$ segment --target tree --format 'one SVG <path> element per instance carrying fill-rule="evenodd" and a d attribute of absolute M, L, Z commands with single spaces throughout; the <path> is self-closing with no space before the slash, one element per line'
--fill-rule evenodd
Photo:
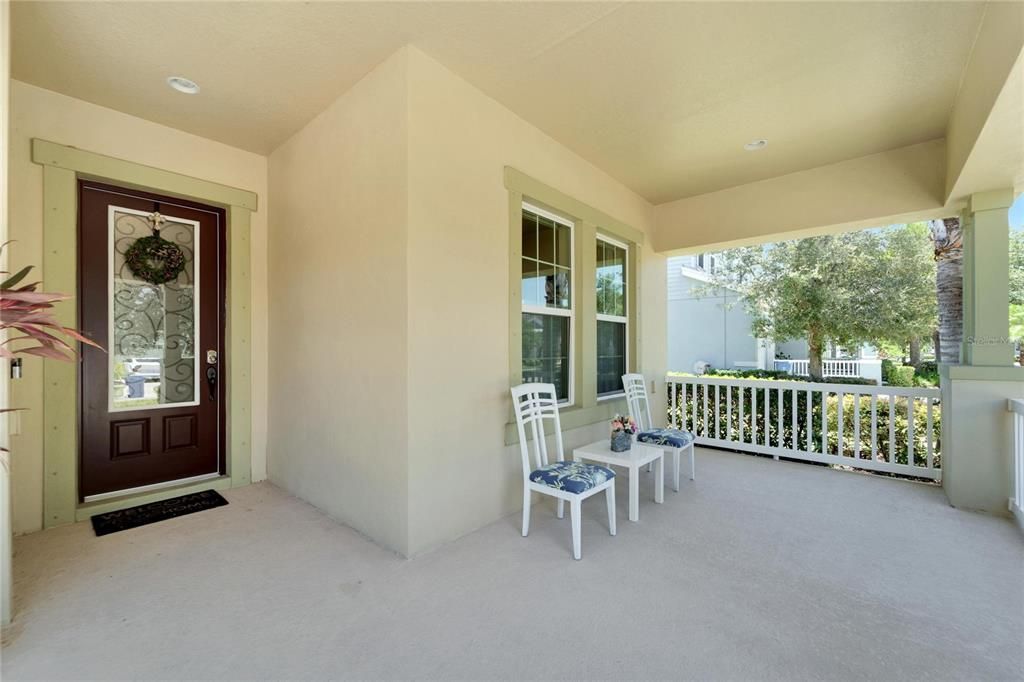
<path fill-rule="evenodd" d="M 1018 350 L 1018 362 L 1024 367 L 1024 229 L 1010 232 L 1010 270 L 1009 274 L 1010 332 L 1011 338 L 1016 339 Z"/>
<path fill-rule="evenodd" d="M 930 259 L 927 227 L 918 225 L 822 236 L 726 251 L 721 254 L 710 287 L 723 287 L 737 291 L 752 321 L 754 335 L 779 341 L 805 337 L 809 350 L 809 374 L 819 381 L 822 377 L 822 354 L 829 343 L 846 347 L 896 338 L 902 344 L 926 334 L 935 325 L 935 306 L 932 286 L 934 262 Z"/>
<path fill-rule="evenodd" d="M 928 224 L 915 223 L 904 226 L 889 228 L 883 232 L 886 286 L 886 305 L 878 307 L 877 314 L 890 315 L 889 319 L 878 321 L 879 326 L 898 336 L 883 334 L 878 337 L 879 341 L 889 341 L 907 347 L 910 364 L 918 368 L 921 363 L 921 341 L 931 335 L 936 326 L 937 308 L 934 286 L 936 267 L 932 257 L 932 244 Z"/>
<path fill-rule="evenodd" d="M 930 221 L 930 227 L 936 271 L 935 285 L 938 309 L 938 326 L 935 338 L 936 360 L 942 363 L 958 364 L 963 333 L 963 260 L 962 229 L 958 218 Z"/>
<path fill-rule="evenodd" d="M 1011 231 L 1010 236 L 1009 257 L 1010 255 L 1009 273 L 1010 303 L 1016 305 L 1024 305 L 1024 229 Z"/>

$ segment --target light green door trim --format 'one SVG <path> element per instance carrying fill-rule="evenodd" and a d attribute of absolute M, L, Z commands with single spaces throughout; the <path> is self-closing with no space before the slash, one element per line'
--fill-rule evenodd
<path fill-rule="evenodd" d="M 228 209 L 228 284 L 227 298 L 226 345 L 228 349 L 227 366 L 229 381 L 227 388 L 227 423 L 228 471 L 233 487 L 250 484 L 251 480 L 251 290 L 250 263 L 250 210 L 233 206 Z"/>
<path fill-rule="evenodd" d="M 253 192 L 168 171 L 40 139 L 32 138 L 32 161 L 40 165 L 57 167 L 74 171 L 79 178 L 112 181 L 120 185 L 144 191 L 158 188 L 162 194 L 198 200 L 221 207 L 235 206 L 253 211 L 257 210 L 258 195 Z"/>
<path fill-rule="evenodd" d="M 32 140 L 32 161 L 43 165 L 43 272 L 45 288 L 52 291 L 77 292 L 77 181 L 85 178 L 210 204 L 227 210 L 228 250 L 226 344 L 228 349 L 227 368 L 227 474 L 204 484 L 203 489 L 243 486 L 251 482 L 251 325 L 250 218 L 257 205 L 256 193 L 38 139 Z M 197 486 L 176 487 L 107 501 L 100 505 L 80 505 L 78 501 L 78 401 L 77 368 L 73 363 L 45 362 L 43 368 L 44 528 L 73 522 L 100 511 L 108 511 L 182 494 Z M 57 307 L 56 315 L 63 324 L 77 327 L 77 306 L 71 303 Z"/>
<path fill-rule="evenodd" d="M 74 522 L 77 502 L 78 406 L 77 368 L 74 363 L 47 361 L 43 364 L 43 382 L 44 528 Z M 77 292 L 77 207 L 76 176 L 73 170 L 46 165 L 43 169 L 44 220 L 43 229 L 43 273 L 45 290 L 60 292 Z M 70 301 L 55 307 L 55 315 L 60 323 L 66 326 L 77 327 L 77 305 Z"/>

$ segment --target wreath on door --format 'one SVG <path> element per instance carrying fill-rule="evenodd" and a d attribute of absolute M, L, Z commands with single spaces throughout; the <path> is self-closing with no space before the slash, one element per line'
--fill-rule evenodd
<path fill-rule="evenodd" d="M 125 262 L 131 272 L 138 278 L 151 284 L 160 285 L 176 280 L 186 265 L 186 257 L 179 246 L 161 237 L 158 228 L 164 219 L 157 213 L 149 217 L 153 224 L 153 234 L 136 240 L 125 252 Z"/>

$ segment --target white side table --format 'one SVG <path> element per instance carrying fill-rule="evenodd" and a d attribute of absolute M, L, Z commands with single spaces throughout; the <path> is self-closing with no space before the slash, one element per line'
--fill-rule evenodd
<path fill-rule="evenodd" d="M 628 468 L 629 472 L 629 520 L 635 522 L 639 520 L 639 483 L 640 469 L 650 463 L 655 463 L 654 489 L 654 501 L 659 504 L 663 503 L 664 487 L 664 452 L 660 446 L 652 446 L 634 442 L 631 449 L 624 452 L 613 452 L 610 447 L 610 438 L 573 449 L 573 461 L 587 460 L 606 465 L 613 465 Z"/>

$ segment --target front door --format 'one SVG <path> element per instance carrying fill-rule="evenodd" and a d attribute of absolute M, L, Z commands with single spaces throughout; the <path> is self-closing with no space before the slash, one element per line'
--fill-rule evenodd
<path fill-rule="evenodd" d="M 83 346 L 81 373 L 80 500 L 101 499 L 123 491 L 224 474 L 224 362 L 223 342 L 225 214 L 222 210 L 180 200 L 83 181 L 79 187 L 79 318 L 82 331 L 106 350 Z"/>

